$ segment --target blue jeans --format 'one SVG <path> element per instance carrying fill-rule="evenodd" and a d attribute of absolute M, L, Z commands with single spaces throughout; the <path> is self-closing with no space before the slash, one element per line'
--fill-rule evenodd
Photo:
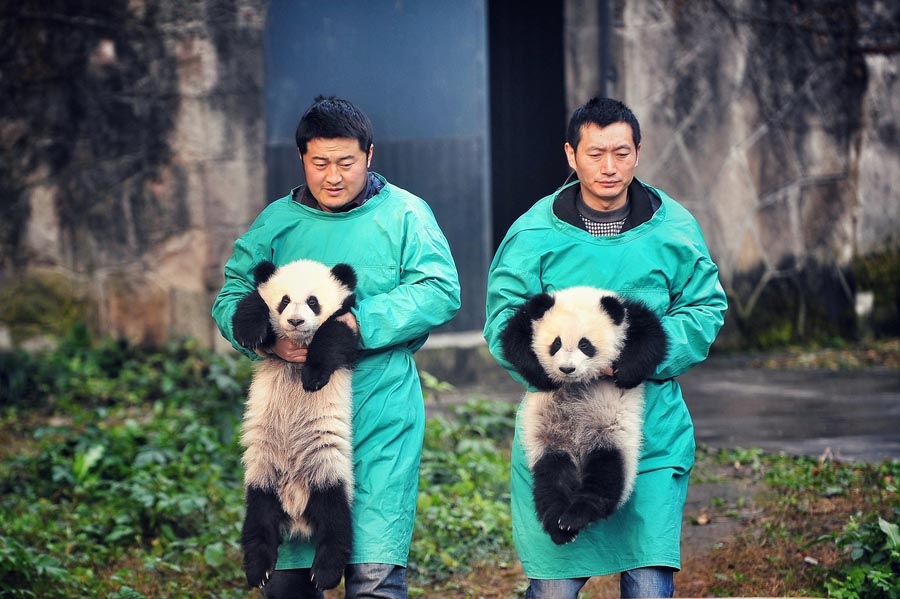
<path fill-rule="evenodd" d="M 669 598 L 674 596 L 674 570 L 666 567 L 648 567 L 622 572 L 620 578 L 620 595 L 623 599 L 642 598 Z M 576 599 L 580 590 L 590 578 L 551 579 L 547 580 L 535 579 L 529 579 L 529 586 L 525 595 L 525 599 Z"/>
<path fill-rule="evenodd" d="M 391 564 L 375 563 L 349 564 L 345 572 L 345 599 L 407 599 L 406 568 Z M 287 570 L 276 570 L 264 588 L 264 594 L 267 599 L 323 599 L 324 595 L 310 582 L 310 569 L 289 569 Z"/>

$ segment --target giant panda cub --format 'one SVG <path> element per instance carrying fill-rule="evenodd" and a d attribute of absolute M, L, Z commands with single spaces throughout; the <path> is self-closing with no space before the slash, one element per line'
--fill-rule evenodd
<path fill-rule="evenodd" d="M 246 577 L 250 587 L 264 586 L 275 568 L 277 549 L 285 533 L 316 538 L 315 556 L 311 571 L 312 582 L 321 590 L 338 586 L 353 547 L 350 508 L 354 488 L 351 440 L 351 373 L 357 354 L 358 334 L 336 317 L 347 313 L 355 304 L 356 273 L 349 265 L 339 264 L 331 268 L 312 260 L 300 260 L 278 267 L 266 260 L 254 268 L 256 289 L 240 300 L 232 319 L 234 338 L 243 346 L 262 354 L 282 336 L 309 347 L 305 364 L 284 361 L 273 354 L 257 366 L 250 388 L 242 426 L 243 464 L 245 469 L 246 513 L 241 536 Z"/>
<path fill-rule="evenodd" d="M 653 373 L 667 353 L 667 339 L 658 317 L 645 305 L 593 287 L 574 287 L 548 294 L 543 292 L 531 298 L 513 314 L 500 336 L 504 356 L 536 391 L 526 393 L 521 418 L 522 443 L 534 481 L 533 492 L 536 511 L 543 528 L 557 545 L 571 542 L 588 524 L 608 517 L 628 500 L 634 485 L 642 439 L 643 381 Z M 612 368 L 612 377 L 603 375 Z"/>

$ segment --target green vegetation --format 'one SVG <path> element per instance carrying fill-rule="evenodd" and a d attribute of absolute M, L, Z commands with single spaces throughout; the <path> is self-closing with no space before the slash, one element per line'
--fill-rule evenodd
<path fill-rule="evenodd" d="M 888 334 L 895 335 L 900 334 L 900 250 L 894 249 L 880 253 L 855 258 L 853 262 L 853 271 L 856 278 L 856 287 L 861 290 L 871 290 L 874 294 L 874 306 L 870 324 L 876 336 Z"/>
<path fill-rule="evenodd" d="M 188 340 L 159 350 L 139 349 L 111 341 L 93 347 L 83 329 L 72 334 L 54 351 L 35 356 L 20 352 L 0 354 L 0 597 L 259 597 L 257 591 L 245 591 L 238 540 L 243 508 L 242 472 L 237 434 L 251 368 L 248 360 L 209 353 Z M 711 518 L 742 518 L 736 536 L 686 566 L 681 576 L 697 578 L 694 594 L 751 595 L 828 594 L 838 599 L 857 597 L 897 597 L 900 463 L 849 465 L 811 459 L 766 455 L 754 450 L 717 452 L 699 449 L 696 482 L 751 480 L 763 493 L 737 501 L 713 496 L 707 509 Z M 474 400 L 428 422 L 420 480 L 419 511 L 410 559 L 411 593 L 419 595 L 509 597 L 521 592 L 523 577 L 512 548 L 508 499 L 510 438 L 514 420 L 514 405 Z M 426 388 L 440 384 L 426 377 Z"/>
<path fill-rule="evenodd" d="M 900 597 L 900 553 L 898 547 L 897 524 L 900 520 L 900 461 L 877 464 L 841 464 L 825 459 L 768 455 L 756 450 L 713 451 L 702 447 L 698 452 L 698 474 L 709 480 L 741 479 L 755 482 L 762 492 L 751 499 L 752 505 L 721 504 L 711 500 L 709 510 L 713 518 L 743 518 L 744 524 L 736 535 L 704 558 L 702 565 L 691 565 L 705 576 L 706 591 L 722 596 L 744 595 L 772 596 L 801 595 L 833 597 L 837 599 L 892 598 Z"/>

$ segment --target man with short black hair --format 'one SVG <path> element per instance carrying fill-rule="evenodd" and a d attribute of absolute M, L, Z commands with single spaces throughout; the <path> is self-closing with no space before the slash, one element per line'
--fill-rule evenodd
<path fill-rule="evenodd" d="M 344 262 L 357 271 L 357 306 L 343 319 L 360 334 L 360 358 L 353 374 L 353 437 L 355 492 L 352 509 L 354 547 L 345 574 L 346 598 L 407 598 L 405 571 L 416 511 L 418 475 L 424 432 L 424 402 L 413 355 L 424 343 L 430 331 L 453 318 L 460 304 L 458 275 L 446 240 L 427 203 L 368 170 L 374 151 L 372 124 L 364 113 L 345 99 L 317 97 L 298 123 L 296 139 L 306 183 L 264 209 L 247 232 L 235 242 L 234 253 L 225 266 L 225 283 L 212 309 L 222 334 L 242 353 L 257 358 L 234 341 L 231 320 L 238 301 L 253 289 L 252 269 L 265 258 L 281 265 L 300 258 L 320 261 L 329 266 Z M 310 578 L 315 540 L 285 539 L 279 550 L 277 569 L 263 589 L 267 598 L 320 598 L 324 596 Z M 305 362 L 307 349 L 281 338 L 268 350 L 286 361 Z"/>
<path fill-rule="evenodd" d="M 692 422 L 675 378 L 704 359 L 723 322 L 727 301 L 697 222 L 680 204 L 664 193 L 634 178 L 640 151 L 640 127 L 632 111 L 616 100 L 596 97 L 575 111 L 569 123 L 564 154 L 578 179 L 537 202 L 512 225 L 498 249 L 489 272 L 484 335 L 495 358 L 521 383 L 525 381 L 503 357 L 500 335 L 513 312 L 533 295 L 581 285 L 603 288 L 644 303 L 660 316 L 669 342 L 669 354 L 645 385 L 644 439 L 634 492 L 628 502 L 607 519 L 585 527 L 570 544 L 556 545 L 537 518 L 533 498 L 533 481 L 521 446 L 519 426 L 513 443 L 511 496 L 514 542 L 529 581 L 525 599 L 574 599 L 591 576 L 620 572 L 621 597 L 671 597 L 674 592 L 673 572 L 680 568 L 680 526 L 695 449 Z"/>

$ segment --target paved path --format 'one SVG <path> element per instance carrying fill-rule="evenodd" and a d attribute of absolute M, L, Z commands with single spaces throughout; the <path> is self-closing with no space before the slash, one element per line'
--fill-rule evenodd
<path fill-rule="evenodd" d="M 694 421 L 697 440 L 717 448 L 758 447 L 767 451 L 819 457 L 826 454 L 843 461 L 880 461 L 884 459 L 900 459 L 900 370 L 865 370 L 859 371 L 789 370 L 754 368 L 741 358 L 712 358 L 679 379 Z M 438 404 L 428 407 L 432 414 L 447 405 L 475 396 L 518 402 L 523 391 L 509 378 L 494 364 L 475 369 L 482 374 L 488 369 L 488 381 L 472 385 L 456 381 L 457 392 L 442 395 Z"/>
<path fill-rule="evenodd" d="M 785 451 L 792 454 L 818 456 L 828 453 L 840 460 L 879 461 L 885 459 L 900 459 L 900 370 L 827 371 L 823 370 L 778 370 L 747 367 L 744 361 L 731 359 L 712 359 L 679 378 L 694 420 L 696 438 L 714 447 L 759 447 L 769 451 Z"/>

